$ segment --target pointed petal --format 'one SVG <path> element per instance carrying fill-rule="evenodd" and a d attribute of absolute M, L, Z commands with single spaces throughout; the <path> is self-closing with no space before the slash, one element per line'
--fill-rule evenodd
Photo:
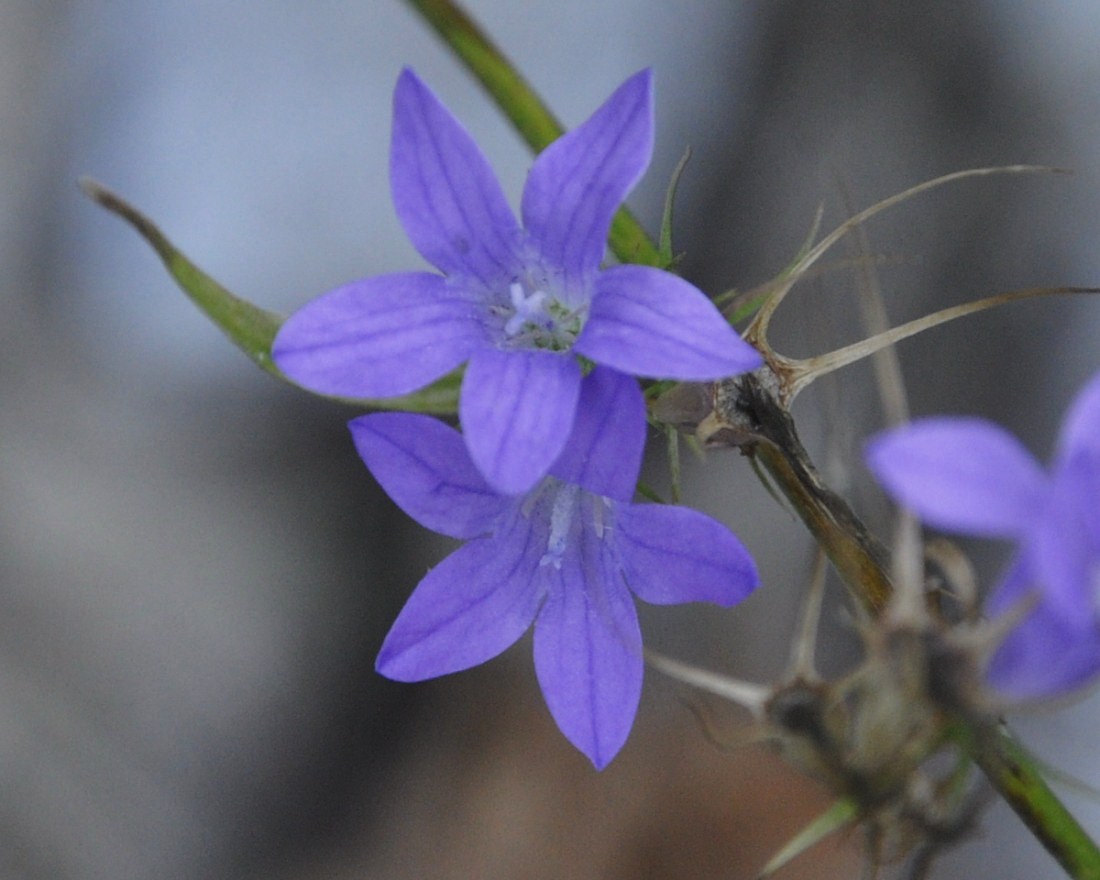
<path fill-rule="evenodd" d="M 460 417 L 471 457 L 491 485 L 504 494 L 519 494 L 527 491 L 546 474 L 566 443 L 574 420 L 581 383 L 580 367 L 572 356 L 540 351 L 502 351 L 486 347 L 474 353 L 467 368 L 460 397 Z"/>
<path fill-rule="evenodd" d="M 1041 587 L 1044 600 L 1054 612 L 1071 619 L 1090 618 L 1096 609 L 1097 571 L 1100 564 L 1100 514 L 1097 510 L 1097 499 L 1100 495 L 1100 463 L 1086 452 L 1078 449 L 1077 454 L 1061 462 L 1054 476 L 1046 505 L 1035 511 L 1028 548 L 1036 579 Z"/>
<path fill-rule="evenodd" d="M 486 285 L 510 276 L 516 267 L 515 250 L 521 238 L 518 225 L 491 167 L 467 131 L 411 69 L 403 70 L 395 90 L 391 158 L 391 186 L 395 209 L 411 242 L 427 260 L 446 274 L 477 278 Z"/>
<path fill-rule="evenodd" d="M 704 600 L 728 607 L 746 598 L 759 584 L 758 572 L 750 553 L 724 525 L 697 511 L 686 508 L 654 504 L 619 505 L 615 521 L 614 540 L 623 565 L 628 586 L 642 600 L 655 604 L 672 604 Z"/>
<path fill-rule="evenodd" d="M 349 397 L 390 397 L 418 390 L 461 364 L 485 338 L 475 307 L 449 287 L 444 278 L 427 272 L 376 276 L 341 287 L 314 300 L 292 315 L 281 327 L 272 346 L 272 357 L 281 371 L 297 384 L 324 394 Z"/>
<path fill-rule="evenodd" d="M 1063 422 L 1059 443 L 1059 460 L 1076 453 L 1086 451 L 1095 458 L 1100 459 L 1100 373 L 1079 392 Z"/>
<path fill-rule="evenodd" d="M 353 419 L 349 425 L 358 452 L 383 489 L 409 516 L 428 529 L 459 539 L 473 538 L 489 531 L 511 502 L 491 490 L 473 464 L 459 432 L 432 417 L 402 413 L 380 413 Z"/>
<path fill-rule="evenodd" d="M 567 287 L 574 287 L 597 271 L 604 254 L 612 216 L 648 166 L 653 148 L 653 107 L 651 73 L 647 69 L 630 78 L 583 124 L 555 141 L 538 156 L 529 174 L 522 200 L 523 223 L 547 264 L 562 269 Z"/>
<path fill-rule="evenodd" d="M 575 351 L 593 360 L 631 374 L 691 381 L 713 380 L 755 369 L 763 363 L 760 354 L 740 337 L 701 291 L 675 275 L 649 267 L 628 265 L 613 267 L 598 276 L 588 319 L 574 346 Z"/>
<path fill-rule="evenodd" d="M 554 579 L 535 625 L 534 651 L 536 671 L 547 705 L 562 733 L 600 769 L 606 766 L 622 747 L 632 726 L 640 696 L 643 671 L 640 630 L 634 605 L 607 553 L 605 544 L 586 531 L 582 545 L 564 558 L 560 570 L 547 569 Z M 590 572 L 593 580 L 585 580 L 585 572 Z"/>
<path fill-rule="evenodd" d="M 870 470 L 891 495 L 933 527 L 967 534 L 1008 537 L 1018 536 L 1028 527 L 1043 504 L 1048 480 L 1034 459 L 1015 437 L 994 424 L 978 419 L 954 418 L 929 418 L 876 436 L 866 446 L 865 457 Z"/>
<path fill-rule="evenodd" d="M 594 494 L 625 501 L 633 497 L 644 451 L 646 428 L 645 403 L 637 382 L 632 378 L 609 368 L 598 366 L 583 380 L 572 433 L 563 451 L 551 470 L 552 474 L 563 481 L 577 485 Z"/>
<path fill-rule="evenodd" d="M 471 541 L 433 568 L 418 585 L 388 634 L 379 653 L 376 668 L 383 675 L 398 681 L 418 681 L 470 668 L 495 657 L 514 643 L 528 629 L 538 610 L 542 596 L 540 580 L 535 577 L 542 549 L 528 542 L 522 517 L 517 516 L 510 533 Z"/>
<path fill-rule="evenodd" d="M 1083 687 L 1100 673 L 1100 636 L 1095 628 L 1085 630 L 1068 626 L 1060 615 L 1053 614 L 1047 606 L 1040 605 L 1007 637 L 991 660 L 987 675 L 990 684 L 1004 695 L 1018 699 L 1031 699 L 1064 695 Z"/>
<path fill-rule="evenodd" d="M 1055 611 L 1048 602 L 1040 601 L 1009 634 L 994 654 L 987 671 L 987 679 L 994 688 L 1006 696 L 1016 699 L 1031 699 L 1058 696 L 1080 688 L 1100 672 L 1100 631 L 1091 615 L 1070 619 Z M 1010 570 L 1001 585 L 989 599 L 986 609 L 991 616 L 1011 611 L 1036 586 L 1031 567 L 1021 558 Z"/>

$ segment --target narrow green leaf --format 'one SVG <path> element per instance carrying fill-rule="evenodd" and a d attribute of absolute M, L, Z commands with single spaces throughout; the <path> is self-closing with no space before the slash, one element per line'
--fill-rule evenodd
<path fill-rule="evenodd" d="M 153 222 L 120 197 L 102 185 L 88 178 L 82 178 L 79 182 L 82 190 L 97 203 L 129 223 L 154 249 L 175 281 L 194 303 L 251 359 L 264 370 L 274 375 L 280 375 L 270 356 L 272 342 L 283 318 L 259 308 L 232 294 L 195 265 L 175 247 Z"/>
<path fill-rule="evenodd" d="M 457 415 L 460 388 L 465 368 L 460 367 L 419 391 L 403 396 L 384 399 L 329 397 L 334 400 L 362 409 L 410 412 L 447 416 Z"/>
<path fill-rule="evenodd" d="M 836 801 L 823 813 L 813 820 L 781 848 L 779 852 L 767 863 L 758 876 L 759 880 L 763 880 L 782 868 L 792 860 L 814 846 L 829 835 L 854 821 L 858 814 L 856 802 L 849 798 L 841 798 Z"/>
<path fill-rule="evenodd" d="M 691 151 L 688 147 L 674 169 L 667 188 L 658 247 L 660 268 L 669 269 L 677 260 L 673 250 L 672 239 L 673 214 L 675 195 L 681 177 L 691 156 Z"/>
<path fill-rule="evenodd" d="M 664 425 L 667 448 L 667 457 L 671 484 L 670 497 L 673 504 L 681 504 L 681 463 L 679 445 L 680 434 L 676 427 L 669 425 Z"/>
<path fill-rule="evenodd" d="M 736 325 L 755 314 L 767 299 L 771 292 L 771 288 L 769 287 L 754 296 L 740 303 L 727 318 L 731 325 Z M 732 289 L 729 293 L 731 299 L 739 295 L 736 289 Z"/>
<path fill-rule="evenodd" d="M 119 196 L 95 181 L 83 177 L 80 181 L 81 189 L 97 203 L 129 223 L 154 249 L 179 287 L 218 328 L 259 367 L 272 376 L 290 382 L 278 369 L 271 357 L 272 343 L 284 317 L 261 308 L 233 294 L 197 266 L 175 247 L 153 222 Z M 400 397 L 381 399 L 329 398 L 363 409 L 384 409 L 447 415 L 456 413 L 462 370 L 456 370 L 421 391 Z"/>
<path fill-rule="evenodd" d="M 636 484 L 636 491 L 638 495 L 654 503 L 663 504 L 667 503 L 657 491 L 644 482 L 640 481 Z"/>

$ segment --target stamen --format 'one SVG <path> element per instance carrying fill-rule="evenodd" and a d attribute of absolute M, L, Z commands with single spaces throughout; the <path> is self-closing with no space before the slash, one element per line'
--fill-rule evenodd
<path fill-rule="evenodd" d="M 602 540 L 606 531 L 610 528 L 604 521 L 605 510 L 607 509 L 608 505 L 607 501 L 601 497 L 593 498 L 593 523 L 594 529 L 597 539 Z"/>
<path fill-rule="evenodd" d="M 588 302 L 563 301 L 556 298 L 552 280 L 534 280 L 532 276 L 525 274 L 508 284 L 507 302 L 502 301 L 490 306 L 490 312 L 503 318 L 503 344 L 510 348 L 540 349 L 556 352 L 567 352 L 581 331 L 587 316 Z"/>
<path fill-rule="evenodd" d="M 550 532 L 547 544 L 547 551 L 540 560 L 540 566 L 551 565 L 556 569 L 560 569 L 567 542 L 576 504 L 576 497 L 580 487 L 566 485 L 562 485 L 554 499 L 550 517 Z"/>

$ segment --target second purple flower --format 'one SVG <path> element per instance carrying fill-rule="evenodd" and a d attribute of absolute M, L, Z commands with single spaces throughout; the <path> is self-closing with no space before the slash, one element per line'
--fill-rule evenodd
<path fill-rule="evenodd" d="M 469 134 L 410 69 L 403 71 L 395 91 L 390 180 L 396 211 L 412 243 L 442 274 L 419 272 L 375 276 L 337 289 L 308 304 L 285 323 L 273 345 L 274 360 L 288 377 L 318 392 L 347 397 L 389 397 L 413 392 L 468 361 L 458 409 L 471 458 L 493 487 L 508 493 L 526 492 L 546 474 L 567 443 L 576 413 L 583 371 L 576 355 L 629 374 L 689 381 L 713 380 L 759 367 L 761 356 L 737 335 L 703 293 L 675 275 L 648 266 L 626 265 L 600 269 L 612 216 L 649 164 L 653 142 L 652 84 L 649 70 L 632 76 L 587 121 L 549 146 L 533 163 L 522 198 L 520 227 L 489 165 Z"/>
<path fill-rule="evenodd" d="M 631 503 L 644 447 L 645 404 L 633 379 L 599 366 L 583 380 L 578 418 L 565 449 L 547 477 L 525 495 L 496 493 L 480 476 L 456 430 L 431 417 L 402 413 L 373 414 L 353 420 L 350 426 L 358 451 L 380 484 L 404 511 L 430 529 L 468 542 L 424 576 L 392 627 L 380 651 L 376 667 L 384 675 L 400 681 L 419 681 L 467 669 L 497 656 L 534 625 L 535 670 L 549 709 L 563 734 L 601 770 L 624 744 L 637 711 L 643 676 L 641 633 L 632 595 L 660 605 L 704 601 L 727 606 L 743 600 L 759 584 L 756 566 L 741 542 L 723 525 L 696 511 L 675 506 Z"/>

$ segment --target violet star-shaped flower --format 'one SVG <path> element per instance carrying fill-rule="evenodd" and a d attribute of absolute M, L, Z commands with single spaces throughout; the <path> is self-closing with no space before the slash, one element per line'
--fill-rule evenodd
<path fill-rule="evenodd" d="M 575 415 L 582 373 L 576 354 L 632 375 L 705 382 L 760 366 L 761 356 L 734 332 L 703 293 L 675 275 L 651 267 L 624 265 L 600 270 L 612 216 L 650 162 L 653 140 L 651 75 L 645 70 L 630 79 L 587 121 L 549 146 L 534 161 L 522 197 L 523 228 L 518 224 L 489 165 L 469 134 L 410 69 L 402 72 L 395 89 L 390 182 L 397 214 L 415 248 L 443 274 L 420 272 L 376 276 L 341 287 L 308 304 L 283 324 L 272 349 L 278 368 L 299 384 L 326 394 L 358 398 L 390 397 L 416 391 L 467 361 L 458 409 L 471 457 L 489 482 L 503 492 L 526 492 L 547 472 L 566 444 Z"/>
<path fill-rule="evenodd" d="M 987 676 L 1002 693 L 1021 698 L 1059 694 L 1078 687 L 1100 670 L 1100 374 L 1080 392 L 1064 421 L 1053 466 L 1048 474 L 1013 436 L 994 424 L 979 419 L 931 418 L 881 434 L 867 445 L 867 461 L 874 474 L 893 496 L 933 527 L 960 533 L 1012 539 L 1018 546 L 1008 573 L 987 601 L 985 610 L 993 616 L 1019 609 L 1031 594 L 1035 604 L 993 655 Z"/>
<path fill-rule="evenodd" d="M 474 465 L 458 431 L 431 417 L 401 413 L 374 414 L 352 420 L 351 428 L 358 451 L 380 484 L 403 510 L 427 528 L 468 542 L 424 576 L 395 622 L 380 651 L 376 667 L 384 676 L 403 681 L 418 681 L 466 669 L 489 660 L 508 648 L 534 623 L 535 670 L 550 712 L 565 736 L 601 770 L 616 755 L 630 731 L 638 704 L 643 674 L 640 627 L 631 594 L 656 605 L 702 600 L 730 606 L 750 594 L 759 581 L 748 551 L 723 525 L 696 511 L 674 506 L 631 503 L 644 445 L 644 402 L 634 379 L 599 366 L 582 382 L 581 403 L 570 439 L 548 475 L 526 494 L 512 496 L 491 489 Z"/>

